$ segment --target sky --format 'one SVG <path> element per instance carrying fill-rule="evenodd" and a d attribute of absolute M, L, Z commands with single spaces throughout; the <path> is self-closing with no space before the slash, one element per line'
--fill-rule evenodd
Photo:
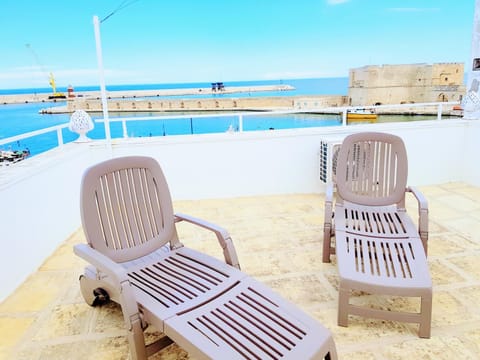
<path fill-rule="evenodd" d="M 101 47 L 106 85 L 138 84 L 265 80 L 280 80 L 296 78 L 347 77 L 350 69 L 370 65 L 451 62 L 470 63 L 473 20 L 475 0 L 85 0 L 69 1 L 1 0 L 0 8 L 0 89 L 48 87 L 48 74 L 52 71 L 58 87 L 99 85 L 99 74 L 93 20 L 95 14 L 100 20 Z"/>

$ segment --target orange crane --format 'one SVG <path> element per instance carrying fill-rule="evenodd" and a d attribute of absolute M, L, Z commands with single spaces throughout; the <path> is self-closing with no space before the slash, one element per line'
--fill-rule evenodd
<path fill-rule="evenodd" d="M 61 92 L 57 92 L 56 87 L 54 76 L 52 72 L 51 71 L 48 75 L 48 80 L 49 84 L 52 89 L 52 95 L 49 96 L 49 99 L 64 99 L 66 98 L 65 94 Z M 37 55 L 33 49 L 30 44 L 26 44 L 25 46 L 29 49 L 33 56 L 37 64 L 46 75 L 48 73 L 47 72 L 42 64 L 39 59 Z"/>

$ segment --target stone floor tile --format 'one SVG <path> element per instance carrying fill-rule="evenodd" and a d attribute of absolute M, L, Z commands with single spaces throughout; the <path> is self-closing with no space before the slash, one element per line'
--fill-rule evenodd
<path fill-rule="evenodd" d="M 480 281 L 480 251 L 475 251 L 474 253 L 470 252 L 469 255 L 460 256 L 448 259 L 450 262 L 460 269 L 464 271 L 464 273 L 468 274 L 468 277 L 473 280 Z"/>
<path fill-rule="evenodd" d="M 444 262 L 437 260 L 429 260 L 429 268 L 431 272 L 432 281 L 434 286 L 440 285 L 455 284 L 460 282 L 464 282 L 467 280 L 461 276 L 461 275 L 450 268 Z"/>
<path fill-rule="evenodd" d="M 459 342 L 451 338 L 445 340 L 441 338 L 432 336 L 432 339 L 422 339 L 423 341 L 408 340 L 392 345 L 384 346 L 385 350 L 380 349 L 385 359 L 389 359 L 393 360 L 400 359 L 459 359 L 471 360 L 478 359 L 477 355 L 460 346 Z"/>
<path fill-rule="evenodd" d="M 476 201 L 462 195 L 451 193 L 452 194 L 442 196 L 440 197 L 436 197 L 436 200 L 444 204 L 449 206 L 450 208 L 462 213 L 474 211 L 480 209 L 480 203 Z"/>
<path fill-rule="evenodd" d="M 174 202 L 175 210 L 203 218 L 227 228 L 236 245 L 242 269 L 294 303 L 331 330 L 341 359 L 439 359 L 476 359 L 480 349 L 480 310 L 478 306 L 480 289 L 480 188 L 460 183 L 451 183 L 438 186 L 420 187 L 430 204 L 429 266 L 434 285 L 432 331 L 432 339 L 419 339 L 418 325 L 349 316 L 349 327 L 337 327 L 338 274 L 335 255 L 330 263 L 321 263 L 324 195 L 304 194 L 187 201 Z M 0 346 L 0 359 L 40 360 L 129 359 L 128 346 L 120 307 L 112 302 L 95 308 L 85 304 L 79 290 L 78 277 L 83 271 L 85 263 L 73 255 L 72 245 L 86 241 L 80 228 L 72 234 L 44 263 L 38 271 L 30 276 L 19 288 L 0 304 L 0 330 L 3 337 Z M 189 246 L 223 259 L 222 251 L 213 233 L 191 225 L 179 224 L 179 234 Z M 354 291 L 351 302 L 378 308 L 390 308 L 413 311 L 418 308 L 418 299 L 372 295 Z M 150 359 L 195 359 L 177 345 L 171 345 Z M 407 201 L 407 209 L 416 222 L 415 201 Z M 147 342 L 161 335 L 150 326 L 147 330 Z"/>
<path fill-rule="evenodd" d="M 125 324 L 120 305 L 113 302 L 108 303 L 94 308 L 90 308 L 90 311 L 95 313 L 94 320 L 91 331 L 98 333 L 108 333 L 114 331 L 123 331 L 125 328 Z"/>
<path fill-rule="evenodd" d="M 265 284 L 291 302 L 301 307 L 305 308 L 309 306 L 314 306 L 317 304 L 332 301 L 335 299 L 329 290 L 319 280 L 318 276 L 314 274 L 300 274 L 287 277 L 286 276 L 277 279 L 265 280 Z"/>
<path fill-rule="evenodd" d="M 466 253 L 475 249 L 479 249 L 480 245 L 471 239 L 467 239 L 457 233 L 448 232 L 450 233 L 437 234 L 429 236 L 428 247 L 428 254 L 429 258 L 434 257 L 447 256 L 455 254 Z"/>
<path fill-rule="evenodd" d="M 473 241 L 478 244 L 480 241 L 480 220 L 474 219 L 476 218 L 470 217 L 465 216 L 461 218 L 457 218 L 450 220 L 444 220 L 444 224 L 457 233 L 460 233 L 468 239 Z"/>
<path fill-rule="evenodd" d="M 72 282 L 74 275 L 67 272 L 52 272 L 38 271 L 30 276 L 19 288 L 0 304 L 0 312 L 8 311 L 11 312 L 33 312 L 41 310 L 64 295 L 66 290 Z"/>
<path fill-rule="evenodd" d="M 85 332 L 91 316 L 91 312 L 86 304 L 67 304 L 63 305 L 58 305 L 53 308 L 48 318 L 44 320 L 42 325 L 32 339 L 34 341 L 39 341 L 58 338 L 58 337 L 78 335 Z"/>
<path fill-rule="evenodd" d="M 433 295 L 432 316 L 432 328 L 439 326 L 453 325 L 457 324 L 458 325 L 480 320 L 478 314 L 470 312 L 468 308 L 451 293 L 447 291 L 434 291 Z"/>
<path fill-rule="evenodd" d="M 464 333 L 460 335 L 464 335 L 460 338 L 463 339 L 464 346 L 469 349 L 472 353 L 476 354 L 480 354 L 480 327 L 477 327 L 477 328 L 473 330 L 467 331 Z"/>
<path fill-rule="evenodd" d="M 10 354 L 10 349 L 15 345 L 22 339 L 26 330 L 30 328 L 32 324 L 36 319 L 35 317 L 14 317 L 0 316 L 0 332 L 1 336 L 0 347 L 0 353 L 7 357 L 8 356 L 13 356 L 13 354 Z"/>

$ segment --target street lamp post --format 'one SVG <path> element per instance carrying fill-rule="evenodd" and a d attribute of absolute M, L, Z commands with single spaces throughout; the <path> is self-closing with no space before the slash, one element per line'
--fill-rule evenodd
<path fill-rule="evenodd" d="M 97 61 L 99 70 L 100 86 L 102 104 L 102 108 L 104 120 L 105 132 L 106 140 L 108 145 L 111 146 L 111 139 L 107 100 L 103 62 L 101 42 L 100 29 L 100 22 L 98 16 L 95 15 L 93 18 L 96 45 Z"/>

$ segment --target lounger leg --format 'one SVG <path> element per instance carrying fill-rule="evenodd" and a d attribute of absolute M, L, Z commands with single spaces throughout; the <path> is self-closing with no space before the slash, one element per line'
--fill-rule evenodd
<path fill-rule="evenodd" d="M 348 317 L 349 295 L 349 290 L 347 289 L 342 288 L 342 284 L 341 283 L 339 289 L 338 310 L 338 315 L 337 322 L 339 326 L 343 326 L 347 327 L 348 325 Z"/>
<path fill-rule="evenodd" d="M 333 210 L 333 187 L 327 186 L 325 206 L 324 213 L 323 240 L 323 248 L 322 261 L 325 263 L 330 262 L 330 258 L 332 246 Z"/>
<path fill-rule="evenodd" d="M 142 323 L 142 319 L 133 292 L 130 282 L 126 280 L 119 284 L 120 302 L 127 331 L 127 336 L 129 344 L 132 360 L 143 360 L 147 359 L 147 353 Z"/>
<path fill-rule="evenodd" d="M 421 310 L 420 308 L 421 320 L 419 326 L 419 337 L 424 338 L 430 338 L 431 332 L 431 324 L 432 302 L 432 293 L 426 296 L 422 296 L 421 301 Z"/>
<path fill-rule="evenodd" d="M 328 352 L 325 357 L 325 360 L 337 360 L 338 358 L 338 356 L 336 350 L 336 346 L 332 337 L 329 338 L 327 346 L 328 346 Z"/>
<path fill-rule="evenodd" d="M 131 323 L 131 329 L 127 331 L 127 336 L 129 343 L 130 351 L 132 360 L 143 360 L 147 359 L 147 353 L 146 351 L 144 335 L 140 318 Z"/>

